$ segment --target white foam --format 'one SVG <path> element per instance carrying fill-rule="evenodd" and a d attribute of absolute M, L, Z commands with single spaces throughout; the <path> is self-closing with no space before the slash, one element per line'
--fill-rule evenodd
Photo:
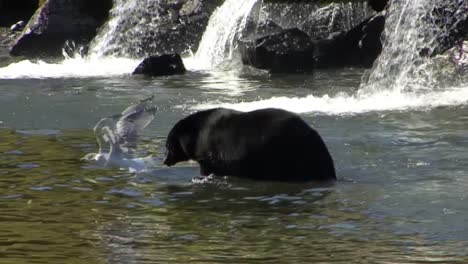
<path fill-rule="evenodd" d="M 9 65 L 0 69 L 0 79 L 40 78 L 64 78 L 73 77 L 77 78 L 92 77 L 105 77 L 131 74 L 141 60 L 121 58 L 85 58 L 78 56 L 74 58 L 68 58 L 60 62 L 54 63 L 49 63 L 42 61 L 33 62 L 29 60 L 25 60 L 15 63 Z"/>
<path fill-rule="evenodd" d="M 236 42 L 245 26 L 249 15 L 257 0 L 227 0 L 213 12 L 200 42 L 197 52 L 194 57 L 197 62 L 197 69 L 210 69 L 214 68 L 226 60 L 231 60 L 233 56 L 233 53 L 237 46 Z"/>
<path fill-rule="evenodd" d="M 425 94 L 415 94 L 403 93 L 395 91 L 385 91 L 374 94 L 366 95 L 349 95 L 341 93 L 331 97 L 329 95 L 319 96 L 310 95 L 305 97 L 274 97 L 267 99 L 255 101 L 234 103 L 212 102 L 199 104 L 192 107 L 195 110 L 199 110 L 217 107 L 224 107 L 242 111 L 250 111 L 270 107 L 283 109 L 297 113 L 314 113 L 334 115 L 349 115 L 377 111 L 390 111 L 421 110 L 430 109 L 443 106 L 451 106 L 464 105 L 468 103 L 468 86 L 446 89 L 445 91 L 433 92 Z"/>

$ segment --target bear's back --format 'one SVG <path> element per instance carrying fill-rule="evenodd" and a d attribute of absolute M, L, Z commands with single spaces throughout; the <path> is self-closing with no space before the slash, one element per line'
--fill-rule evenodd
<path fill-rule="evenodd" d="M 332 159 L 324 143 L 319 134 L 297 115 L 284 110 L 271 108 L 252 111 L 243 113 L 222 108 L 212 112 L 204 125 L 198 141 L 198 155 L 201 166 L 205 166 L 207 173 L 230 175 L 259 179 L 296 181 L 301 180 L 324 180 L 335 179 L 335 173 Z"/>

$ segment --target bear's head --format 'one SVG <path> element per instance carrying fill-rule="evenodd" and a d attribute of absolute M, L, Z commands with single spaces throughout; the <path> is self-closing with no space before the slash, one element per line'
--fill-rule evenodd
<path fill-rule="evenodd" d="M 170 166 L 174 165 L 179 162 L 186 161 L 192 159 L 194 154 L 194 149 L 197 133 L 194 128 L 191 124 L 190 120 L 184 119 L 176 124 L 170 131 L 166 141 L 166 155 L 163 162 L 165 165 Z"/>
<path fill-rule="evenodd" d="M 196 160 L 196 154 L 199 150 L 196 149 L 199 142 L 199 136 L 204 133 L 208 127 L 208 130 L 213 117 L 213 113 L 224 113 L 218 109 L 211 109 L 194 113 L 177 122 L 169 133 L 166 142 L 166 147 L 167 151 L 163 163 L 168 166 L 171 166 L 179 162 L 190 160 Z"/>

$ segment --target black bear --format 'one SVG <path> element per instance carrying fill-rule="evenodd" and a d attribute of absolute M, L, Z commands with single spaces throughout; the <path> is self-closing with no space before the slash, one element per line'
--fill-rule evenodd
<path fill-rule="evenodd" d="M 296 181 L 324 181 L 336 179 L 334 166 L 332 158 L 325 144 L 319 134 L 306 123 L 296 114 L 284 110 L 270 108 L 247 112 L 241 112 L 229 109 L 217 108 L 194 113 L 179 121 L 169 133 L 166 143 L 167 153 L 164 161 L 164 165 L 171 166 L 181 161 L 194 160 L 200 164 L 201 175 L 208 175 L 235 176 L 254 179 L 267 180 Z"/>

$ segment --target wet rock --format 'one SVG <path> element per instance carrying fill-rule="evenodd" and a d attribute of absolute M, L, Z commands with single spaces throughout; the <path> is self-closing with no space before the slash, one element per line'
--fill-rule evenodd
<path fill-rule="evenodd" d="M 19 21 L 28 21 L 37 9 L 39 5 L 39 0 L 0 0 L 0 27 L 9 27 L 15 23 Z"/>
<path fill-rule="evenodd" d="M 180 74 L 184 74 L 186 71 L 182 60 L 179 54 L 166 54 L 159 56 L 151 56 L 143 60 L 138 66 L 132 74 L 143 74 L 143 75 L 156 77 L 157 76 L 163 76 Z"/>
<path fill-rule="evenodd" d="M 121 22 L 113 35 L 109 36 L 108 45 L 102 47 L 101 52 L 105 55 L 128 56 L 137 58 L 146 57 L 156 54 L 181 53 L 185 52 L 189 50 L 196 51 L 199 43 L 208 23 L 210 17 L 214 9 L 220 4 L 221 0 L 172 0 L 150 1 L 141 1 L 137 7 L 128 8 L 125 4 L 125 0 L 119 0 L 120 4 L 124 10 L 128 14 Z"/>
<path fill-rule="evenodd" d="M 261 19 L 265 18 L 272 21 L 283 28 L 289 28 L 296 27 L 308 34 L 313 39 L 322 39 L 326 38 L 332 33 L 336 32 L 347 31 L 356 26 L 361 22 L 370 17 L 373 12 L 367 4 L 367 0 L 339 1 L 340 0 L 330 1 L 320 1 L 308 0 L 307 2 L 301 3 L 294 2 L 288 3 L 267 3 L 263 2 Z"/>
<path fill-rule="evenodd" d="M 361 67 L 371 67 L 376 58 L 378 57 L 382 50 L 381 35 L 384 29 L 385 19 L 383 15 L 377 15 L 364 21 L 357 26 L 346 32 L 342 32 L 332 35 L 327 39 L 318 40 L 315 42 L 316 46 L 314 53 L 317 68 L 329 68 L 350 67 L 354 66 Z"/>
<path fill-rule="evenodd" d="M 388 0 L 368 0 L 368 4 L 371 8 L 377 12 L 380 12 L 384 10 L 388 3 Z"/>
<path fill-rule="evenodd" d="M 218 0 L 176 0 L 181 3 L 174 6 L 168 12 L 166 7 L 162 9 L 162 16 L 163 20 L 159 24 L 157 28 L 145 42 L 146 46 L 151 48 L 145 50 L 145 54 L 152 53 L 181 53 L 189 50 L 196 51 L 196 50 L 208 23 L 210 17 L 213 12 L 224 1 Z M 169 18 L 170 22 L 167 22 Z"/>
<path fill-rule="evenodd" d="M 314 60 L 313 55 L 314 45 L 307 34 L 296 28 L 282 30 L 280 33 L 275 33 L 257 38 L 243 39 L 239 41 L 239 49 L 241 54 L 242 62 L 246 65 L 250 65 L 262 69 L 266 69 L 273 73 L 288 72 L 302 72 L 311 71 L 314 66 Z"/>
<path fill-rule="evenodd" d="M 283 28 L 276 23 L 270 20 L 264 20 L 266 21 L 261 21 L 258 25 L 256 30 L 256 34 L 259 36 L 265 36 L 265 35 L 278 33 L 284 30 Z"/>
<path fill-rule="evenodd" d="M 67 40 L 80 44 L 86 45 L 96 34 L 96 29 L 107 19 L 109 10 L 112 6 L 112 0 L 103 0 L 99 1 L 91 0 L 47 0 L 36 12 L 27 25 L 21 36 L 17 39 L 15 44 L 11 47 L 10 54 L 16 56 L 39 57 L 57 57 L 61 56 L 63 46 Z"/>
<path fill-rule="evenodd" d="M 382 51 L 381 36 L 384 29 L 385 19 L 383 15 L 377 15 L 364 21 L 347 32 L 339 32 L 331 34 L 328 38 L 316 40 L 310 40 L 309 36 L 296 28 L 287 30 L 256 38 L 244 39 L 239 42 L 239 48 L 243 63 L 249 65 L 262 69 L 267 69 L 273 72 L 301 72 L 310 71 L 314 68 L 331 68 L 354 67 L 371 67 L 373 63 Z"/>
<path fill-rule="evenodd" d="M 263 20 L 258 22 L 254 19 L 256 18 L 249 17 L 247 21 L 246 26 L 242 32 L 242 36 L 244 36 L 244 38 L 255 38 L 262 37 L 267 35 L 274 34 L 278 33 L 284 30 L 283 28 L 276 23 L 269 19 Z"/>
<path fill-rule="evenodd" d="M 442 1 L 434 8 L 432 13 L 427 15 L 426 22 L 432 24 L 436 32 L 439 31 L 443 34 L 438 34 L 437 41 L 439 45 L 432 50 L 427 48 L 421 50 L 421 54 L 424 55 L 434 56 L 443 53 L 457 45 L 461 45 L 464 40 L 468 40 L 468 2 L 465 0 L 451 0 L 447 1 Z"/>
<path fill-rule="evenodd" d="M 10 31 L 14 32 L 23 30 L 26 24 L 25 22 L 21 20 L 14 24 L 10 27 Z"/>
<path fill-rule="evenodd" d="M 0 28 L 0 67 L 3 67 L 20 59 L 19 57 L 12 57 L 9 53 L 9 48 L 13 42 L 16 37 L 18 36 L 19 32 L 13 32 L 8 28 Z"/>

